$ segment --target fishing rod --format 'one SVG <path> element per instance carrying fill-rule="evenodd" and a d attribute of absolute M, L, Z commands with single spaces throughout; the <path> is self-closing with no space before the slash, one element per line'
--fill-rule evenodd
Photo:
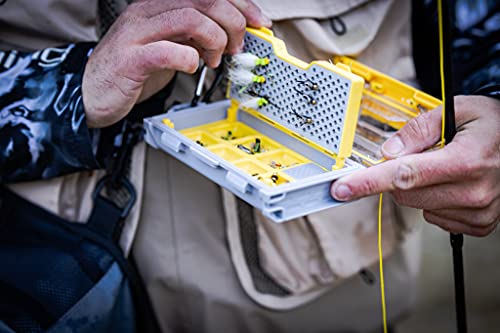
<path fill-rule="evenodd" d="M 440 63 L 442 87 L 443 113 L 443 134 L 444 144 L 450 143 L 453 139 L 456 133 L 455 114 L 453 98 L 453 82 L 452 55 L 452 31 L 453 17 L 449 0 L 438 0 L 438 4 L 440 44 Z M 458 333 L 467 333 L 467 325 L 464 272 L 463 257 L 462 250 L 464 241 L 463 234 L 450 233 L 450 243 L 452 248 L 454 281 L 455 287 L 456 324 Z"/>

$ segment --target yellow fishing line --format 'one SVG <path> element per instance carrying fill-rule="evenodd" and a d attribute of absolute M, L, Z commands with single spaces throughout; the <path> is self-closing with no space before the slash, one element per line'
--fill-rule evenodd
<path fill-rule="evenodd" d="M 438 0 L 438 14 L 439 36 L 439 42 L 440 64 L 441 90 L 442 90 L 442 123 L 441 138 L 440 147 L 443 148 L 445 144 L 445 91 L 444 68 L 444 63 L 443 30 L 443 21 L 442 4 L 442 0 Z"/>
<path fill-rule="evenodd" d="M 380 285 L 381 299 L 382 310 L 383 328 L 383 332 L 386 333 L 388 332 L 387 325 L 386 304 L 385 301 L 385 287 L 384 280 L 383 265 L 382 242 L 382 213 L 383 193 L 380 193 L 379 197 L 378 220 L 378 242 L 379 264 Z"/>
<path fill-rule="evenodd" d="M 443 26 L 442 0 L 438 0 L 438 14 L 439 36 L 439 52 L 441 85 L 442 95 L 442 119 L 441 138 L 440 147 L 443 148 L 445 144 L 445 91 L 444 68 Z M 380 193 L 379 199 L 378 216 L 378 242 L 379 264 L 380 284 L 381 300 L 383 323 L 383 332 L 387 333 L 387 321 L 385 297 L 385 289 L 383 269 L 382 239 L 382 213 L 383 193 Z"/>

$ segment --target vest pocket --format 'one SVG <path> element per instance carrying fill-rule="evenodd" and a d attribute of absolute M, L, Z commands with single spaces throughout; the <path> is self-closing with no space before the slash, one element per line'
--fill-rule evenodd
<path fill-rule="evenodd" d="M 278 224 L 267 219 L 247 204 L 224 191 L 224 197 L 227 221 L 227 234 L 232 260 L 243 288 L 251 299 L 262 306 L 276 310 L 289 310 L 312 301 L 344 281 L 358 274 L 378 261 L 377 234 L 377 212 L 378 197 L 370 198 L 284 223 Z M 387 199 L 383 209 L 383 243 L 384 257 L 389 256 L 398 242 L 397 231 L 400 224 L 395 222 L 393 204 Z"/>

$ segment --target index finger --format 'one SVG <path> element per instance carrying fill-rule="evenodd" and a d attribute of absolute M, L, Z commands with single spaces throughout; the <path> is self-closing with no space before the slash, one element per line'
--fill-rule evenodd
<path fill-rule="evenodd" d="M 463 172 L 459 169 L 460 163 L 456 163 L 456 159 L 461 157 L 455 151 L 455 147 L 451 144 L 442 149 L 418 154 L 409 155 L 382 163 L 353 173 L 336 181 L 331 188 L 331 193 L 334 199 L 341 201 L 347 201 L 384 192 L 396 190 L 406 190 L 453 181 L 462 176 Z"/>
<path fill-rule="evenodd" d="M 172 10 L 186 8 L 193 8 L 208 16 L 224 29 L 228 37 L 227 51 L 231 53 L 235 53 L 240 52 L 247 22 L 256 27 L 266 26 L 270 26 L 270 20 L 261 12 L 259 8 L 249 1 L 243 0 L 190 0 L 170 1 L 151 0 L 138 3 L 149 18 Z"/>
<path fill-rule="evenodd" d="M 258 28 L 263 26 L 269 28 L 272 26 L 272 22 L 265 14 L 264 15 L 258 6 L 249 0 L 229 0 L 245 17 L 249 25 L 253 27 Z"/>

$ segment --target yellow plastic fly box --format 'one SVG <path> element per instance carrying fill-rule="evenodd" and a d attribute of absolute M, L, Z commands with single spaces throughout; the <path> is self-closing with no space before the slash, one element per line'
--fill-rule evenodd
<path fill-rule="evenodd" d="M 378 162 L 380 146 L 391 133 L 420 111 L 438 106 L 438 101 L 412 88 L 346 58 L 335 59 L 337 65 L 327 61 L 315 61 L 308 64 L 288 54 L 284 43 L 266 29 L 247 29 L 244 52 L 228 62 L 227 74 L 229 81 L 226 100 L 194 106 L 177 105 L 164 114 L 145 119 L 146 142 L 156 148 L 163 150 L 262 211 L 264 215 L 277 223 L 343 204 L 331 198 L 329 188 L 333 180 Z M 395 91 L 395 95 L 383 94 L 389 90 Z M 396 94 L 405 97 L 403 101 Z"/>

